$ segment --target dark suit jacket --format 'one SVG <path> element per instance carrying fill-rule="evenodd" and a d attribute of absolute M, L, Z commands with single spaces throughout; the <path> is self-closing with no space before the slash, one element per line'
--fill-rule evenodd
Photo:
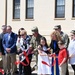
<path fill-rule="evenodd" d="M 2 43 L 2 41 L 4 34 L 5 33 L 1 33 L 0 36 L 0 53 L 1 51 L 3 56 L 5 53 L 4 54 L 4 49 Z"/>
<path fill-rule="evenodd" d="M 53 48 L 53 53 L 59 54 L 57 53 L 59 53 L 59 49 L 57 41 L 53 40 L 51 40 L 50 47 L 52 50 Z M 54 42 L 55 44 L 57 46 L 54 46 Z"/>
<path fill-rule="evenodd" d="M 17 38 L 17 34 L 16 34 L 12 32 L 10 36 L 10 39 L 8 41 L 9 34 L 7 32 L 4 36 L 2 42 L 4 50 L 5 55 L 7 53 L 8 53 L 6 50 L 6 48 L 11 48 L 10 54 L 11 53 L 16 53 L 17 50 L 16 45 Z"/>

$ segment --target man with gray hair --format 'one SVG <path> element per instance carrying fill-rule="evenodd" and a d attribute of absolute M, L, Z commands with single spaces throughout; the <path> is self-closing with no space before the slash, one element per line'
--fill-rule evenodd
<path fill-rule="evenodd" d="M 5 55 L 7 62 L 7 69 L 6 67 L 7 71 L 7 74 L 9 75 L 12 74 L 10 75 L 15 75 L 16 69 L 16 65 L 14 64 L 16 60 L 16 54 L 17 48 L 16 48 L 17 34 L 13 32 L 12 31 L 12 27 L 11 26 L 7 26 L 7 32 L 3 37 L 2 43 L 4 50 Z"/>
<path fill-rule="evenodd" d="M 6 64 L 6 60 L 5 56 L 4 49 L 2 45 L 2 41 L 3 37 L 6 32 L 6 28 L 7 26 L 6 25 L 2 25 L 1 30 L 2 28 L 2 33 L 0 35 L 0 56 L 2 56 L 2 62 L 4 63 L 2 63 L 4 71 L 5 72 L 4 75 L 6 75 L 6 66 L 7 68 Z"/>

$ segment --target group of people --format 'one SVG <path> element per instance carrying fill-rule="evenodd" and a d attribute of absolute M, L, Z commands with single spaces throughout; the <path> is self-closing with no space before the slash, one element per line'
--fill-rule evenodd
<path fill-rule="evenodd" d="M 42 49 L 38 47 L 39 56 L 38 57 L 39 59 L 42 63 L 40 63 L 44 66 L 46 67 L 44 67 L 40 66 L 39 60 L 38 62 L 38 74 L 43 75 L 69 75 L 68 68 L 67 57 L 68 59 L 68 53 L 67 48 L 69 43 L 69 39 L 68 35 L 61 31 L 61 25 L 57 25 L 54 27 L 54 31 L 51 33 L 50 38 L 51 36 L 51 41 L 49 46 L 47 48 L 46 42 L 44 39 L 43 43 L 41 39 L 40 42 L 43 46 L 41 47 L 45 47 L 41 50 Z"/>
<path fill-rule="evenodd" d="M 58 25 L 54 26 L 54 30 L 51 34 L 50 36 L 51 38 L 50 44 L 48 44 L 46 38 L 43 36 L 39 34 L 39 31 L 37 27 L 36 26 L 31 29 L 32 33 L 32 35 L 27 35 L 27 30 L 26 32 L 25 28 L 21 28 L 18 30 L 18 34 L 17 34 L 12 31 L 12 27 L 10 26 L 3 25 L 2 28 L 2 33 L 0 35 L 0 56 L 2 56 L 3 66 L 4 71 L 4 75 L 15 75 L 17 71 L 17 65 L 15 64 L 16 60 L 16 54 L 18 54 L 19 58 L 19 71 L 18 75 L 31 75 L 31 72 L 37 68 L 38 72 L 39 75 L 69 75 L 68 66 L 68 60 L 69 58 L 69 63 L 70 63 L 74 71 L 74 75 L 75 75 L 75 30 L 72 30 L 71 33 L 71 42 L 69 39 L 68 35 L 61 31 L 61 25 Z M 36 57 L 36 64 L 31 69 L 31 65 L 32 55 L 35 55 Z"/>
<path fill-rule="evenodd" d="M 37 59 L 35 64 L 31 69 L 31 64 L 30 66 L 31 62 L 32 56 L 33 54 L 37 57 L 35 58 L 38 59 L 38 54 L 37 47 L 40 43 L 40 39 L 42 36 L 38 33 L 38 29 L 37 27 L 33 27 L 32 30 L 31 29 L 33 35 L 27 35 L 27 31 L 23 28 L 21 28 L 18 30 L 18 34 L 17 34 L 12 31 L 12 27 L 9 25 L 10 26 L 2 25 L 2 26 L 1 30 L 2 28 L 2 33 L 0 35 L 0 56 L 2 56 L 2 62 L 4 63 L 2 63 L 4 71 L 4 75 L 16 75 L 17 72 L 18 74 L 19 75 L 31 75 L 31 72 L 36 69 L 37 69 Z M 19 57 L 19 62 L 18 60 L 19 64 L 19 73 L 17 70 L 17 66 L 16 55 L 17 53 Z"/>

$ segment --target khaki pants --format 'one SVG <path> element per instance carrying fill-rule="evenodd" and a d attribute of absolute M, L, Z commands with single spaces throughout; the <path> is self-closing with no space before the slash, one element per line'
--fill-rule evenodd
<path fill-rule="evenodd" d="M 36 57 L 36 65 L 38 65 L 38 51 L 37 51 L 34 53 Z"/>
<path fill-rule="evenodd" d="M 66 75 L 66 73 L 67 63 L 64 63 L 60 68 L 59 66 L 60 74 L 61 75 Z"/>
<path fill-rule="evenodd" d="M 0 64 L 0 68 L 3 68 L 3 64 L 1 59 Z"/>
<path fill-rule="evenodd" d="M 13 74 L 15 71 L 17 71 L 17 66 L 15 64 L 16 58 L 16 54 L 14 53 L 9 54 L 11 53 L 7 54 L 6 53 L 7 65 L 7 70 L 8 72 L 12 71 Z"/>
<path fill-rule="evenodd" d="M 3 64 L 2 62 L 4 71 L 5 73 L 7 70 L 7 63 L 6 56 L 4 55 L 2 55 L 2 60 Z"/>

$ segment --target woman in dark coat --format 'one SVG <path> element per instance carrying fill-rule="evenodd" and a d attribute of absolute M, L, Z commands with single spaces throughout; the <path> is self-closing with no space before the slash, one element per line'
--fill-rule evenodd
<path fill-rule="evenodd" d="M 58 41 L 62 40 L 61 39 L 61 37 L 58 31 L 54 31 L 53 33 L 52 31 L 51 38 L 50 48 L 52 51 L 52 53 L 57 55 L 57 57 L 59 52 Z M 55 58 L 56 60 L 56 65 L 55 66 L 56 70 L 55 68 L 56 74 L 57 75 L 59 75 L 59 71 L 58 62 L 58 58 Z M 52 75 L 54 75 L 54 66 L 52 66 Z M 54 59 L 53 57 L 52 60 L 52 65 L 54 60 Z"/>

